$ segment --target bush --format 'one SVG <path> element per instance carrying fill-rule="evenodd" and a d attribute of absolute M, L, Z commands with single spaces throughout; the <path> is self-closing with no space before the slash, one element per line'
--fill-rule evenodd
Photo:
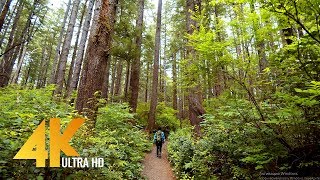
<path fill-rule="evenodd" d="M 63 102 L 57 102 L 52 99 L 52 92 L 55 87 L 50 87 L 43 89 L 21 89 L 18 87 L 9 87 L 0 90 L 0 130 L 0 146 L 1 150 L 0 157 L 0 177 L 4 178 L 21 179 L 32 179 L 45 177 L 49 179 L 63 179 L 67 178 L 84 179 L 140 179 L 142 168 L 141 162 L 144 157 L 144 153 L 152 148 L 152 142 L 148 140 L 147 134 L 140 130 L 139 126 L 132 122 L 136 121 L 126 105 L 116 104 L 100 108 L 94 131 L 83 125 L 76 133 L 71 142 L 72 146 L 78 151 L 81 157 L 103 157 L 105 164 L 104 168 L 91 169 L 67 168 L 35 168 L 35 160 L 13 160 L 14 156 L 43 119 L 48 120 L 53 117 L 61 118 L 62 125 L 66 125 L 74 117 L 78 116 L 71 106 Z"/>
<path fill-rule="evenodd" d="M 35 167 L 35 161 L 31 160 L 19 161 L 13 160 L 13 157 L 29 137 L 42 120 L 48 120 L 53 117 L 58 117 L 62 119 L 62 122 L 66 122 L 66 120 L 73 116 L 72 109 L 68 104 L 56 102 L 52 101 L 52 92 L 55 88 L 51 86 L 45 89 L 22 89 L 16 86 L 5 88 L 0 89 L 0 143 L 0 151 L 1 149 L 0 158 L 0 177 L 6 178 L 23 176 L 25 178 L 33 178 L 39 175 L 44 174 L 44 170 Z"/>
<path fill-rule="evenodd" d="M 320 162 L 319 155 L 318 137 L 316 123 L 313 115 L 309 114 L 310 120 L 307 121 L 302 109 L 305 111 L 319 105 L 314 99 L 319 96 L 311 96 L 301 97 L 283 93 L 275 93 L 272 104 L 267 101 L 262 103 L 260 107 L 266 121 L 261 121 L 261 117 L 251 102 L 244 99 L 237 100 L 226 97 L 211 100 L 205 120 L 201 125 L 202 126 L 203 136 L 199 139 L 192 138 L 190 129 L 185 129 L 179 130 L 171 135 L 168 148 L 171 161 L 177 174 L 181 178 L 188 177 L 196 179 L 229 179 L 233 178 L 240 179 L 255 179 L 259 178 L 260 174 L 266 172 L 296 172 L 301 176 L 319 176 L 318 170 Z M 296 90 L 302 93 L 316 94 L 316 91 L 304 90 Z M 184 158 L 184 152 L 188 158 Z M 319 113 L 314 111 L 315 114 Z"/>
<path fill-rule="evenodd" d="M 192 137 L 191 128 L 183 128 L 185 129 L 180 129 L 170 134 L 170 140 L 168 145 L 168 149 L 169 159 L 173 165 L 173 167 L 176 173 L 177 177 L 182 177 L 182 176 L 191 172 L 192 167 L 189 165 L 192 163 L 192 159 L 194 152 L 195 148 L 193 139 Z"/>

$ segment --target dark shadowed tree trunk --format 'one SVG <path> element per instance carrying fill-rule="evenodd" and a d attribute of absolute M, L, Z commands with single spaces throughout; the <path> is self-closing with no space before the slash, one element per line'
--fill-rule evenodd
<path fill-rule="evenodd" d="M 7 53 L 8 55 L 7 56 L 11 56 L 10 53 L 13 53 L 14 45 L 14 37 L 17 36 L 18 36 L 18 34 L 16 30 L 18 25 L 18 21 L 20 20 L 21 15 L 24 5 L 24 4 L 20 2 L 15 15 L 14 18 L 11 28 L 11 29 L 7 42 L 7 44 L 4 55 L 5 57 Z M 2 47 L 3 43 L 3 40 L 5 37 L 2 38 L 0 46 Z"/>
<path fill-rule="evenodd" d="M 24 59 L 27 49 L 28 43 L 24 43 L 21 47 L 19 54 L 18 60 L 17 69 L 13 76 L 12 75 L 12 79 L 11 83 L 17 83 L 18 81 L 19 74 L 21 70 L 21 69 Z"/>
<path fill-rule="evenodd" d="M 19 16 L 15 21 L 13 24 L 12 28 L 8 42 L 6 49 L 4 53 L 3 59 L 0 65 L 0 87 L 3 87 L 8 85 L 16 58 L 20 51 L 22 46 L 29 41 L 30 41 L 34 28 L 32 28 L 31 24 L 31 20 L 34 15 L 34 12 L 39 1 L 35 0 L 27 18 L 27 21 L 25 25 L 21 34 L 20 34 L 16 31 L 18 23 L 20 17 L 20 13 L 16 15 Z"/>
<path fill-rule="evenodd" d="M 22 57 L 18 59 L 17 69 L 12 78 L 12 83 L 13 83 L 17 84 L 18 82 L 19 75 L 22 67 L 23 61 L 25 59 L 23 59 L 27 49 L 26 46 L 28 45 L 25 45 L 23 46 Z"/>
<path fill-rule="evenodd" d="M 1 12 L 0 19 L 0 32 L 2 31 L 3 25 L 5 21 L 6 16 L 9 10 L 11 2 L 13 1 L 11 0 L 7 0 Z"/>
<path fill-rule="evenodd" d="M 135 113 L 136 111 L 137 106 L 139 89 L 140 73 L 140 64 L 141 52 L 142 36 L 143 24 L 144 4 L 144 0 L 139 0 L 138 10 L 138 14 L 136 22 L 136 28 L 137 32 L 136 41 L 136 56 L 133 60 L 131 70 L 131 75 L 129 91 L 129 102 L 131 109 L 131 111 Z"/>
<path fill-rule="evenodd" d="M 76 102 L 76 109 L 81 113 L 89 118 L 88 127 L 93 129 L 95 125 L 96 113 L 98 107 L 95 99 L 100 97 L 106 69 L 108 58 L 110 55 L 111 39 L 111 35 L 113 31 L 116 9 L 118 1 L 116 0 L 97 0 L 97 6 L 101 9 L 94 15 L 96 23 L 92 27 L 88 43 L 88 47 L 87 54 L 85 60 L 83 71 L 78 91 L 78 96 Z"/>
<path fill-rule="evenodd" d="M 9 17 L 6 17 L 5 20 L 4 25 L 2 25 L 6 27 L 3 27 L 1 31 L 2 35 L 0 39 L 0 49 L 2 49 L 2 46 L 4 41 L 7 36 L 6 36 L 8 31 L 10 28 L 11 22 L 14 21 L 14 17 L 16 17 L 16 14 L 19 13 L 19 8 L 22 7 L 23 2 L 22 1 L 18 1 L 14 6 L 11 11 L 10 13 L 9 11 Z M 2 11 L 1 9 L 0 13 Z"/>
<path fill-rule="evenodd" d="M 160 48 L 161 38 L 160 40 L 161 28 L 161 18 L 162 4 L 162 0 L 159 0 L 158 4 L 157 21 L 156 31 L 155 38 L 155 50 L 154 57 L 153 72 L 152 91 L 151 97 L 150 108 L 148 119 L 148 124 L 147 129 L 148 131 L 152 131 L 154 129 L 155 125 L 155 119 L 158 96 L 158 88 L 159 64 Z"/>

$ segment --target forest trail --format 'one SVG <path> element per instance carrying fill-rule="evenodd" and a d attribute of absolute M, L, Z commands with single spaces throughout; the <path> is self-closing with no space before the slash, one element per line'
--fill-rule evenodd
<path fill-rule="evenodd" d="M 167 156 L 168 158 L 167 146 L 167 142 L 165 142 L 162 148 L 162 157 L 160 158 L 156 157 L 156 146 L 154 145 L 151 153 L 146 154 L 143 164 L 144 168 L 142 174 L 144 176 L 149 180 L 175 180 L 174 174 L 172 170 L 169 162 Z"/>

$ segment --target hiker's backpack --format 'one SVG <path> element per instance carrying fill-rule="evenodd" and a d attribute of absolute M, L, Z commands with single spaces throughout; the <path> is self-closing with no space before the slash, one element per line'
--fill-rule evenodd
<path fill-rule="evenodd" d="M 157 142 L 161 142 L 162 141 L 161 132 L 162 131 L 157 131 L 156 134 L 156 140 Z"/>

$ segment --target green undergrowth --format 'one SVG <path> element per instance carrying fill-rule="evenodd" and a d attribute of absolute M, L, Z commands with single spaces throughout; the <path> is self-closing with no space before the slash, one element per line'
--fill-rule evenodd
<path fill-rule="evenodd" d="M 84 125 L 80 128 L 74 136 L 70 144 L 77 150 L 81 157 L 86 157 L 89 159 L 96 157 L 104 158 L 104 168 L 35 168 L 35 160 L 13 160 L 14 156 L 29 137 L 42 120 L 46 120 L 47 130 L 50 118 L 57 117 L 61 119 L 62 129 L 75 117 L 80 117 L 69 103 L 52 101 L 52 92 L 55 87 L 50 87 L 43 89 L 22 89 L 18 87 L 9 87 L 0 90 L 0 147 L 1 151 L 0 156 L 0 177 L 7 179 L 43 179 L 44 176 L 50 179 L 141 179 L 142 163 L 145 152 L 151 149 L 152 143 L 148 138 L 147 134 L 142 130 L 133 115 L 129 113 L 129 109 L 127 105 L 119 104 L 108 105 L 100 108 L 95 129 L 89 129 Z M 49 139 L 47 139 L 46 146 L 49 151 Z"/>
<path fill-rule="evenodd" d="M 191 127 L 180 129 L 170 135 L 170 141 L 168 146 L 169 158 L 174 168 L 176 176 L 180 179 L 256 179 L 265 173 L 275 173 L 286 172 L 297 173 L 298 177 L 319 176 L 320 159 L 319 156 L 320 151 L 319 140 L 319 111 L 314 111 L 319 108 L 319 84 L 314 83 L 304 90 L 296 89 L 296 94 L 281 93 L 277 93 L 272 96 L 272 100 L 259 104 L 260 110 L 264 118 L 263 121 L 255 106 L 246 99 L 237 99 L 231 98 L 227 95 L 216 99 L 212 99 L 206 103 L 207 114 L 202 125 L 202 136 L 199 138 L 193 137 L 193 131 Z"/>

